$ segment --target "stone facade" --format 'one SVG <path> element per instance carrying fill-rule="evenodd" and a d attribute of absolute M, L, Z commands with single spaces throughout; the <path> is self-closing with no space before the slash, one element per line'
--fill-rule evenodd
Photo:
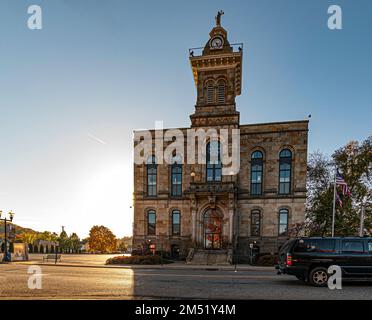
<path fill-rule="evenodd" d="M 245 261 L 250 255 L 250 243 L 261 253 L 276 253 L 281 244 L 288 238 L 286 231 L 293 224 L 303 222 L 305 214 L 308 120 L 258 124 L 240 124 L 239 113 L 236 109 L 235 98 L 241 93 L 241 75 L 243 51 L 241 44 L 237 49 L 227 41 L 227 32 L 218 24 L 210 33 L 210 38 L 199 56 L 195 55 L 194 50 L 190 50 L 190 60 L 197 92 L 197 100 L 194 114 L 190 115 L 192 129 L 227 129 L 230 134 L 235 129 L 240 129 L 240 169 L 237 174 L 223 175 L 220 180 L 217 171 L 213 171 L 213 180 L 208 177 L 206 164 L 189 164 L 186 155 L 181 166 L 182 194 L 172 195 L 172 164 L 156 164 L 156 193 L 149 195 L 149 185 L 148 168 L 146 164 L 134 165 L 134 207 L 133 250 L 151 247 L 155 251 L 167 251 L 184 259 L 191 248 L 198 249 L 230 250 L 241 261 Z M 259 188 L 260 192 L 252 192 L 253 184 L 258 182 L 252 175 L 252 169 L 255 161 L 252 156 L 255 151 L 261 151 Z M 284 160 L 283 168 L 287 168 L 287 175 L 282 172 L 283 178 L 287 183 L 287 187 L 280 191 L 280 181 L 281 155 L 283 150 L 288 150 L 291 157 Z M 180 230 L 175 230 L 173 212 L 180 213 Z M 149 212 L 155 213 L 156 220 L 154 230 L 152 217 L 149 221 Z M 187 128 L 180 128 L 184 136 L 186 145 Z M 257 215 L 252 225 L 252 212 Z M 155 145 L 155 129 L 151 133 Z M 164 149 L 171 143 L 164 142 Z M 207 227 L 208 222 L 214 227 Z"/>

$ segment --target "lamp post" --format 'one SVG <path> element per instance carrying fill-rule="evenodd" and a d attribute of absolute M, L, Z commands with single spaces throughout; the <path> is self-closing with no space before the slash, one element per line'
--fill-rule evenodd
<path fill-rule="evenodd" d="M 193 170 L 190 174 L 191 179 L 191 183 L 193 183 L 195 178 L 195 174 L 196 175 L 194 171 Z"/>
<path fill-rule="evenodd" d="M 7 214 L 9 214 L 9 219 L 5 218 L 7 217 L 1 218 L 2 214 L 2 212 L 0 209 L 0 221 L 4 221 L 4 250 L 3 261 L 6 262 L 10 262 L 11 260 L 8 256 L 7 236 L 7 222 L 12 222 L 14 215 L 15 214 L 11 211 Z"/>
<path fill-rule="evenodd" d="M 254 241 L 252 242 L 251 242 L 249 246 L 250 246 L 250 264 L 253 265 L 253 253 L 254 245 L 258 242 Z"/>

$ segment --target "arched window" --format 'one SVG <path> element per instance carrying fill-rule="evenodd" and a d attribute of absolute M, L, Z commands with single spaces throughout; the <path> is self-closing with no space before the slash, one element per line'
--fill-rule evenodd
<path fill-rule="evenodd" d="M 217 95 L 218 103 L 222 103 L 221 104 L 225 103 L 226 99 L 226 84 L 224 80 L 219 80 L 218 83 L 218 93 Z"/>
<path fill-rule="evenodd" d="M 156 212 L 153 210 L 149 210 L 147 214 L 147 234 L 150 235 L 156 235 Z"/>
<path fill-rule="evenodd" d="M 261 222 L 260 211 L 258 210 L 253 210 L 251 213 L 251 236 L 260 236 Z"/>
<path fill-rule="evenodd" d="M 147 163 L 147 195 L 150 196 L 156 196 L 157 194 L 157 167 L 156 160 L 155 156 L 152 156 L 148 158 Z"/>
<path fill-rule="evenodd" d="M 215 102 L 215 93 L 214 82 L 212 81 L 208 81 L 206 84 L 206 103 L 210 104 Z"/>
<path fill-rule="evenodd" d="M 207 178 L 207 182 L 217 182 L 222 180 L 222 174 L 221 153 L 220 142 L 216 140 L 211 140 L 207 145 L 206 159 L 206 163 L 207 175 L 206 173 Z"/>
<path fill-rule="evenodd" d="M 180 230 L 181 222 L 180 224 L 181 215 L 179 210 L 173 210 L 172 213 L 172 235 L 177 236 L 181 235 L 180 234 Z"/>
<path fill-rule="evenodd" d="M 282 194 L 290 194 L 291 190 L 291 175 L 292 159 L 292 155 L 291 151 L 287 149 L 284 149 L 280 152 L 279 157 L 279 193 Z"/>
<path fill-rule="evenodd" d="M 279 212 L 279 236 L 282 236 L 287 235 L 288 229 L 288 210 L 286 209 L 281 209 Z"/>
<path fill-rule="evenodd" d="M 251 157 L 251 195 L 261 195 L 262 193 L 263 170 L 263 155 L 261 151 L 254 151 Z"/>
<path fill-rule="evenodd" d="M 182 162 L 180 158 L 181 157 L 175 156 L 172 158 L 171 173 L 171 195 L 176 197 L 178 196 L 182 196 Z"/>

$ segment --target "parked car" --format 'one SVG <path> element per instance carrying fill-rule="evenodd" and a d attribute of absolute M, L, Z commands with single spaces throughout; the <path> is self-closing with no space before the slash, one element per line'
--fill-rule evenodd
<path fill-rule="evenodd" d="M 279 274 L 283 274 L 294 275 L 300 280 L 306 281 L 315 286 L 326 286 L 329 278 L 328 269 L 330 265 L 337 265 L 341 267 L 342 273 L 342 279 L 349 278 L 372 278 L 372 238 L 349 237 L 331 238 L 312 237 L 310 238 L 302 238 L 292 239 L 286 242 L 281 248 L 279 252 L 277 269 Z"/>

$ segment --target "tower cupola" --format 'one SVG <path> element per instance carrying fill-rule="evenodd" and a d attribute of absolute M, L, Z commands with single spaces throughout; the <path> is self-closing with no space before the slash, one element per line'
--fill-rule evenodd
<path fill-rule="evenodd" d="M 216 24 L 210 32 L 208 41 L 203 48 L 193 48 L 189 50 L 190 57 L 189 58 L 197 91 L 197 99 L 195 107 L 195 112 L 191 117 L 192 125 L 197 126 L 229 124 L 238 124 L 239 120 L 239 112 L 236 111 L 235 101 L 235 97 L 241 94 L 241 77 L 243 46 L 241 43 L 237 44 L 230 44 L 227 36 L 227 32 L 221 25 L 221 18 L 224 12 L 219 10 L 215 18 Z M 195 54 L 200 53 L 200 55 Z"/>

